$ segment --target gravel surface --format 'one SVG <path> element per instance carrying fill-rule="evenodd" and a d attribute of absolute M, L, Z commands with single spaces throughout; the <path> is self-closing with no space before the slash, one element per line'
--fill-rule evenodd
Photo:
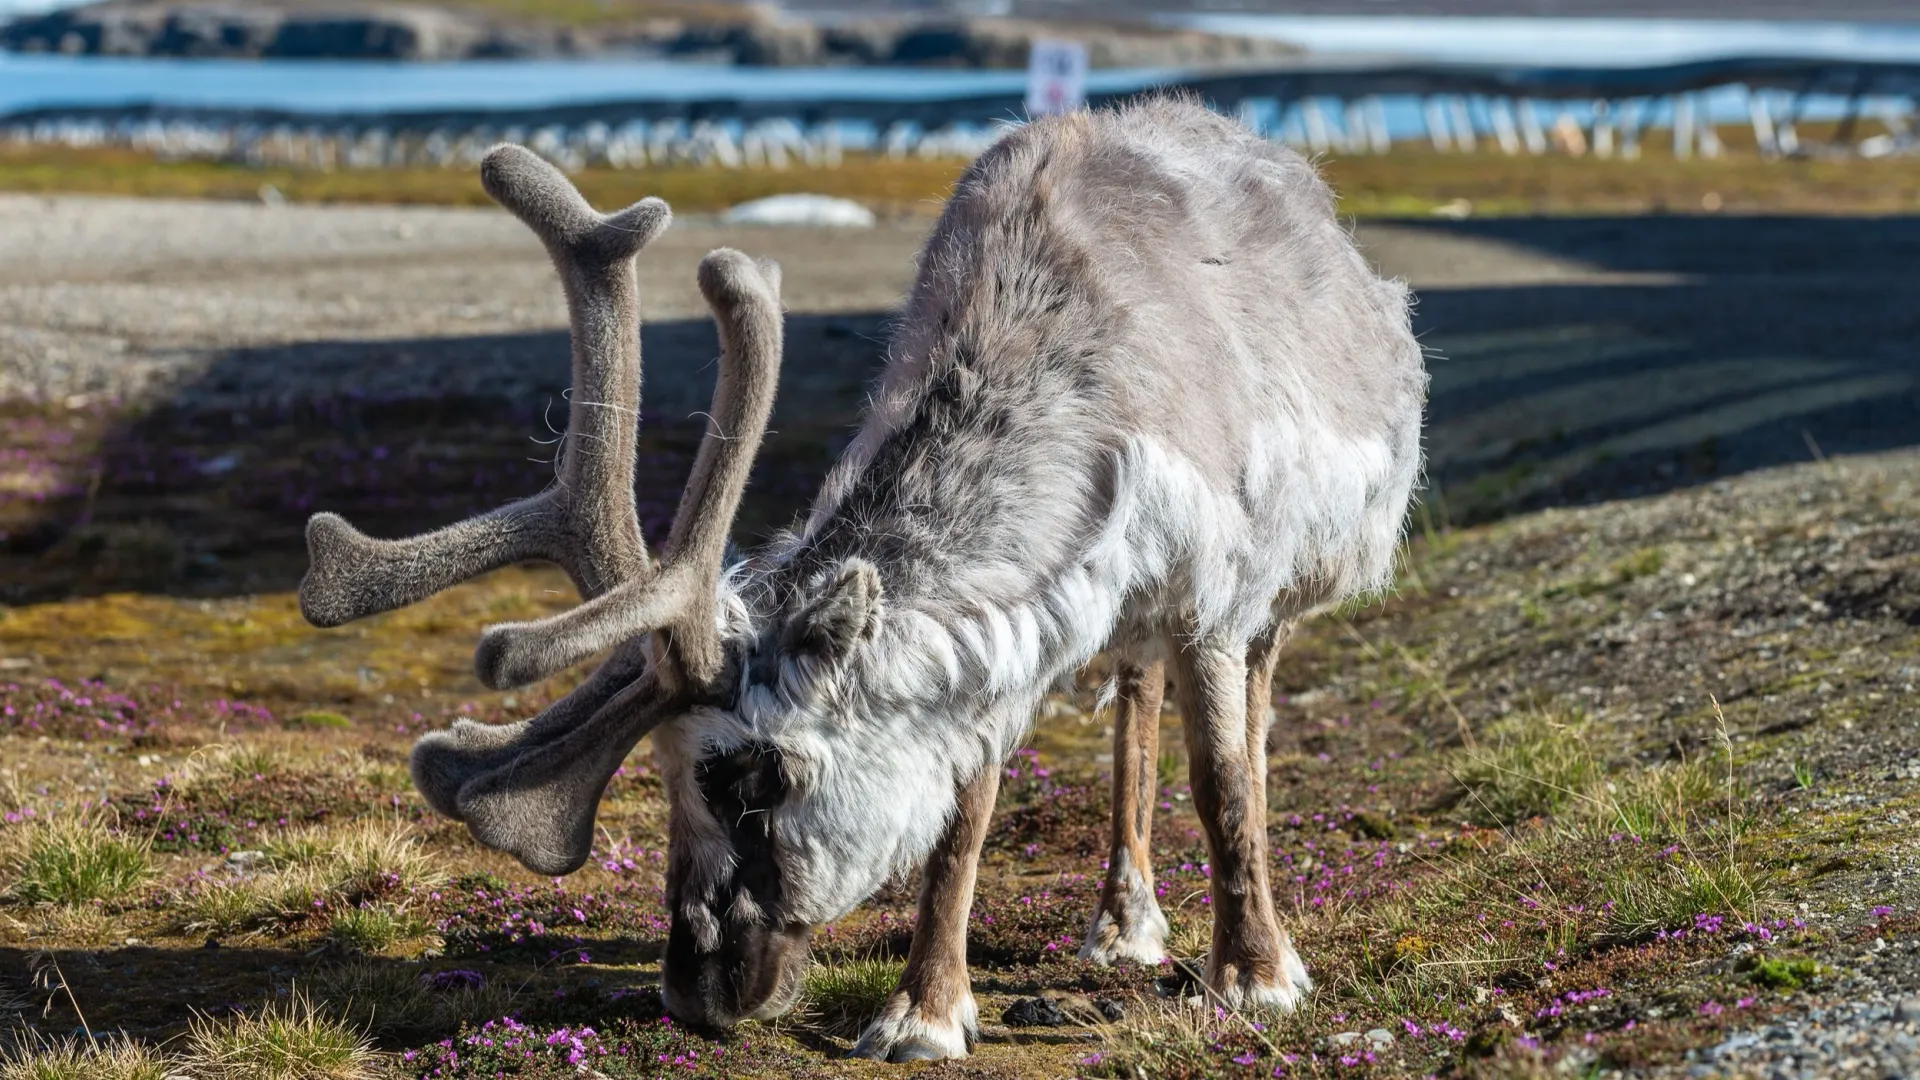
<path fill-rule="evenodd" d="M 1908 220 L 1653 218 L 1362 222 L 1360 242 L 1385 272 L 1408 279 L 1419 293 L 1418 328 L 1434 352 L 1429 467 L 1457 521 L 1513 508 L 1652 490 L 1707 476 L 1838 453 L 1902 447 L 1920 424 L 1920 225 Z M 138 406 L 164 401 L 212 407 L 344 395 L 379 399 L 482 395 L 524 403 L 550 399 L 566 386 L 565 312 L 552 271 L 526 230 L 499 210 L 307 206 L 0 196 L 0 400 L 106 398 Z M 681 221 L 641 257 L 649 411 L 684 417 L 705 405 L 716 346 L 692 277 L 699 256 L 724 243 L 781 260 L 786 270 L 789 342 L 778 421 L 853 422 L 928 222 L 895 220 L 870 230 L 728 229 L 710 219 Z"/>
<path fill-rule="evenodd" d="M 518 401 L 566 387 L 565 309 L 556 277 L 536 241 L 520 223 L 498 210 L 364 207 L 259 206 L 234 203 L 0 196 L 0 398 L 63 399 L 83 394 L 137 404 L 168 400 L 207 404 L 355 394 L 373 398 L 475 394 Z M 908 281 L 923 225 L 840 231 L 720 228 L 697 220 L 678 223 L 639 260 L 644 315 L 666 352 L 649 356 L 648 404 L 699 407 L 715 348 L 677 356 L 686 341 L 711 342 L 712 332 L 693 277 L 698 259 L 714 246 L 733 245 L 783 262 L 787 304 L 806 316 L 795 329 L 798 347 L 880 334 L 875 314 L 889 309 Z M 863 346 L 853 360 L 855 388 L 871 367 L 873 349 Z M 844 349 L 809 358 L 830 366 Z"/>

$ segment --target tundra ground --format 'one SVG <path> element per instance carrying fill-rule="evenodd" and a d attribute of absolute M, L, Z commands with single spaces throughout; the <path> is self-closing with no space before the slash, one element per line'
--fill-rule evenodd
<path fill-rule="evenodd" d="M 1280 906 L 1319 988 L 1293 1017 L 1231 1016 L 1186 1003 L 1208 924 L 1205 853 L 1187 795 L 1177 717 L 1166 716 L 1155 865 L 1179 963 L 1154 970 L 1090 968 L 1075 959 L 1105 849 L 1107 720 L 1094 706 L 1099 666 L 1047 705 L 1002 788 L 969 939 L 985 1039 L 971 1060 L 904 1070 L 839 1060 L 890 986 L 910 933 L 913 882 L 899 882 L 821 934 L 802 1010 L 716 1039 L 663 1020 L 658 997 L 664 804 L 643 746 L 609 791 L 593 861 L 564 881 L 532 877 L 432 816 L 407 786 L 408 742 L 455 716 L 520 717 L 565 687 L 564 679 L 510 696 L 480 691 L 467 660 L 479 626 L 571 603 L 556 571 L 515 567 L 405 611 L 325 633 L 304 626 L 293 603 L 304 514 L 330 507 L 389 534 L 442 522 L 543 484 L 541 405 L 565 381 L 559 298 L 538 252 L 499 213 L 38 199 L 6 203 L 0 266 L 0 603 L 0 1008 L 12 1015 L 0 1076 L 563 1076 L 927 1074 L 977 1077 L 1608 1074 L 1913 1075 L 1920 1010 L 1920 781 L 1910 700 L 1920 668 L 1920 455 L 1903 449 L 1915 433 L 1913 225 L 1909 219 L 1590 219 L 1365 225 L 1371 254 L 1420 288 L 1423 338 L 1434 347 L 1433 480 L 1391 596 L 1324 615 L 1298 634 L 1278 674 L 1269 822 Z M 648 369 L 642 512 L 657 530 L 679 490 L 712 345 L 690 290 L 693 258 L 721 241 L 785 259 L 793 332 L 782 401 L 741 529 L 746 541 L 789 519 L 845 436 L 921 226 L 856 234 L 732 233 L 688 222 L 643 257 Z"/>

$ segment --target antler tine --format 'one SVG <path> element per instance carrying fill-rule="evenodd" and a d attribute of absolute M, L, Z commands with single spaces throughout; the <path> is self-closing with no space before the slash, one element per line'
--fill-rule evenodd
<path fill-rule="evenodd" d="M 559 272 L 567 295 L 572 334 L 573 378 L 567 432 L 562 444 L 558 485 L 541 494 L 444 528 L 404 540 L 370 539 L 333 513 L 314 514 L 307 529 L 311 566 L 300 588 L 301 611 L 313 625 L 329 627 L 407 605 L 485 572 L 534 557 L 561 564 L 583 596 L 598 596 L 622 582 L 643 577 L 652 570 L 633 503 L 640 383 L 638 288 L 632 257 L 671 223 L 667 204 L 651 197 L 609 216 L 596 213 L 558 170 L 520 146 L 499 146 L 488 152 L 481 169 L 484 189 L 540 236 Z"/>
<path fill-rule="evenodd" d="M 508 724 L 490 724 L 459 718 L 447 729 L 427 733 L 414 744 L 409 767 L 416 788 L 437 813 L 456 820 L 463 820 L 458 801 L 460 791 L 473 779 L 506 765 L 540 745 L 564 735 L 590 719 L 617 694 L 639 682 L 651 666 L 651 648 L 645 637 L 623 644 L 582 683 L 533 718 Z"/>
<path fill-rule="evenodd" d="M 686 709 L 693 699 L 685 692 L 664 686 L 657 666 L 609 700 L 582 723 L 534 745 L 506 763 L 473 778 L 460 789 L 457 800 L 458 816 L 481 845 L 511 854 L 530 870 L 549 875 L 567 874 L 582 865 L 590 853 L 598 803 L 612 777 L 637 742 L 661 723 Z"/>
<path fill-rule="evenodd" d="M 718 326 L 722 347 L 721 369 L 705 436 L 673 524 L 664 565 L 651 579 L 630 581 L 563 614 L 539 621 L 501 624 L 487 629 L 475 656 L 480 680 L 497 689 L 521 685 L 562 669 L 595 652 L 651 631 L 665 630 L 664 651 L 673 669 L 660 677 L 702 687 L 719 675 L 721 657 L 715 615 L 717 582 L 727 538 L 769 416 L 777 384 L 782 342 L 778 265 L 756 262 L 736 251 L 721 248 L 702 261 L 698 279 Z"/>

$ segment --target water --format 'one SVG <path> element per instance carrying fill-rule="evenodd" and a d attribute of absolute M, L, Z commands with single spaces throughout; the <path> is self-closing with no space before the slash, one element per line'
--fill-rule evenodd
<path fill-rule="evenodd" d="M 180 106 L 251 107 L 320 113 L 544 106 L 624 99 L 819 99 L 915 100 L 1024 92 L 1024 71 L 937 71 L 875 68 L 767 69 L 637 60 L 489 61 L 424 64 L 308 61 L 245 61 L 0 55 L 0 113 L 48 105 L 107 106 L 153 102 Z M 1221 15 L 1171 16 L 1168 21 L 1221 32 L 1284 38 L 1330 55 L 1390 56 L 1463 62 L 1586 65 L 1651 65 L 1732 55 L 1808 56 L 1920 61 L 1920 25 L 1634 19 L 1448 18 Z M 1168 69 L 1093 72 L 1088 89 L 1096 93 L 1139 90 L 1180 75 Z"/>
<path fill-rule="evenodd" d="M 915 100 L 1026 92 L 1024 71 L 938 71 L 878 68 L 773 69 L 641 60 L 477 61 L 438 63 L 387 63 L 346 61 L 200 60 L 0 54 L 0 114 L 44 106 L 107 106 L 154 103 L 182 106 L 256 108 L 322 113 L 480 108 L 531 108 L 602 101 L 731 99 L 757 101 L 796 99 Z M 1130 69 L 1092 72 L 1089 92 L 1128 92 L 1179 76 L 1168 70 Z"/>
<path fill-rule="evenodd" d="M 1590 18 L 1310 16 L 1206 14 L 1166 17 L 1162 22 L 1215 32 L 1288 40 L 1320 53 L 1386 55 L 1452 62 L 1582 66 L 1649 66 L 1735 56 L 1760 56 L 1920 62 L 1920 25 L 1801 21 Z"/>

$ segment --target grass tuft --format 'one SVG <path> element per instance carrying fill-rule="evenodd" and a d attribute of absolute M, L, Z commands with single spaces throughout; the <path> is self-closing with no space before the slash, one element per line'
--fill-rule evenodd
<path fill-rule="evenodd" d="M 1608 782 L 1604 796 L 1596 807 L 1594 821 L 1600 830 L 1626 833 L 1642 839 L 1688 837 L 1692 823 L 1722 796 L 1721 779 L 1708 761 L 1691 762 L 1665 765 L 1625 773 Z"/>
<path fill-rule="evenodd" d="M 328 929 L 328 938 L 337 944 L 365 953 L 376 953 L 384 951 L 401 941 L 417 935 L 421 928 L 417 921 L 386 905 L 363 903 L 357 906 L 341 909 L 334 914 Z"/>
<path fill-rule="evenodd" d="M 237 1014 L 224 1018 L 197 1015 L 191 1023 L 186 1039 L 188 1074 L 208 1080 L 356 1080 L 374 1075 L 377 1057 L 361 1032 L 320 1011 L 304 992 L 296 991 L 284 1001 L 271 1003 L 255 1014 Z"/>
<path fill-rule="evenodd" d="M 456 1030 L 463 1024 L 476 1024 L 514 1012 L 520 996 L 511 980 L 487 979 L 475 973 L 454 972 L 467 978 L 439 978 L 415 965 L 361 959 L 322 969 L 308 989 L 319 1007 L 370 1034 L 385 1037 L 400 1033 Z"/>
<path fill-rule="evenodd" d="M 265 915 L 265 901 L 255 881 L 202 881 L 177 893 L 170 905 L 171 926 L 176 932 L 223 937 L 257 929 Z"/>
<path fill-rule="evenodd" d="M 35 822 L 13 835 L 5 861 L 6 891 L 16 901 L 30 903 L 80 904 L 121 900 L 140 890 L 153 874 L 148 844 L 116 834 L 98 816 L 70 816 Z"/>
<path fill-rule="evenodd" d="M 1721 916 L 1746 921 L 1756 920 L 1765 894 L 1764 881 L 1755 870 L 1735 862 L 1704 862 L 1683 856 L 1652 872 L 1620 876 L 1607 881 L 1603 893 L 1611 905 L 1612 929 L 1626 936 L 1639 936 L 1661 929 L 1685 928 L 1701 917 Z"/>
<path fill-rule="evenodd" d="M 73 1039 L 54 1039 L 23 1029 L 10 1046 L 0 1047 L 0 1080 L 164 1080 L 170 1074 L 167 1064 L 158 1051 L 121 1034 L 89 1042 Z"/>
<path fill-rule="evenodd" d="M 872 956 L 817 964 L 810 968 L 804 979 L 800 1006 L 804 1020 L 808 1025 L 831 1035 L 851 1037 L 880 1012 L 897 988 L 904 964 L 895 960 Z"/>
<path fill-rule="evenodd" d="M 1541 716 L 1531 716 L 1496 730 L 1494 740 L 1461 750 L 1452 769 L 1463 790 L 1461 805 L 1478 824 L 1499 826 L 1539 816 L 1555 816 L 1588 799 L 1589 793 L 1601 779 L 1604 771 L 1590 749 L 1580 726 Z"/>

